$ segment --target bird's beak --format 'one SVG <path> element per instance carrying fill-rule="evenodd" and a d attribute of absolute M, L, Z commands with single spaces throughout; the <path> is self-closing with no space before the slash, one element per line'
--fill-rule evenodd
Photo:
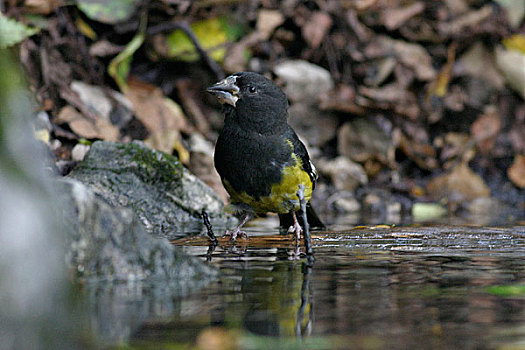
<path fill-rule="evenodd" d="M 206 91 L 214 95 L 218 99 L 220 103 L 224 104 L 225 103 L 235 107 L 236 103 L 239 98 L 238 94 L 240 90 L 236 83 L 237 77 L 232 75 L 224 79 L 209 87 L 208 87 Z"/>

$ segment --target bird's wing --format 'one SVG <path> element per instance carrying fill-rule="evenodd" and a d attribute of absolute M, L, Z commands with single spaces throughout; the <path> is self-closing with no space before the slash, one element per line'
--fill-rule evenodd
<path fill-rule="evenodd" d="M 312 191 L 315 187 L 315 185 L 318 178 L 318 174 L 315 167 L 311 161 L 308 153 L 304 144 L 300 140 L 294 130 L 290 127 L 286 133 L 286 139 L 290 141 L 294 148 L 294 153 L 301 159 L 302 163 L 303 171 L 307 172 L 312 182 Z"/>

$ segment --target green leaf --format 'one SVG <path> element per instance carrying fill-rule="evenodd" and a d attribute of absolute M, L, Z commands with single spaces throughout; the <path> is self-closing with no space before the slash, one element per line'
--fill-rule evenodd
<path fill-rule="evenodd" d="M 77 0 L 77 7 L 89 18 L 96 21 L 108 24 L 115 24 L 126 20 L 132 16 L 140 2 L 136 0 Z"/>
<path fill-rule="evenodd" d="M 517 296 L 525 296 L 525 285 L 501 285 L 499 286 L 491 286 L 486 288 L 487 292 L 491 294 L 504 297 Z"/>
<path fill-rule="evenodd" d="M 39 31 L 38 29 L 29 27 L 15 20 L 6 17 L 0 14 L 0 49 L 10 47 L 23 41 L 28 37 L 33 35 Z"/>
<path fill-rule="evenodd" d="M 127 83 L 126 81 L 128 76 L 133 55 L 140 47 L 143 43 L 145 39 L 145 34 L 147 19 L 146 21 L 146 16 L 143 16 L 141 20 L 140 27 L 138 32 L 135 36 L 126 46 L 124 50 L 111 61 L 108 67 L 108 71 L 109 75 L 113 78 L 119 87 L 121 91 L 125 91 L 127 88 Z"/>
<path fill-rule="evenodd" d="M 226 18 L 222 18 L 213 18 L 192 23 L 191 28 L 202 48 L 207 51 L 211 58 L 217 61 L 223 61 L 226 51 L 225 45 L 230 41 L 236 40 L 242 33 L 242 27 L 230 24 Z M 186 34 L 181 30 L 175 30 L 166 37 L 167 49 L 166 53 L 168 57 L 189 62 L 195 61 L 199 59 L 199 55 L 195 47 Z"/>

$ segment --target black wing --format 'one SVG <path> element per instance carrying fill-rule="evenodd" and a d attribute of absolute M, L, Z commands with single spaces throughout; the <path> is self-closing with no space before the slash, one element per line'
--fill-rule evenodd
<path fill-rule="evenodd" d="M 301 159 L 303 168 L 308 174 L 312 182 L 312 190 L 315 189 L 315 185 L 318 178 L 318 174 L 315 167 L 311 161 L 308 153 L 304 144 L 300 140 L 294 130 L 290 126 L 286 133 L 285 137 L 292 142 L 292 144 L 294 147 L 294 153 Z"/>

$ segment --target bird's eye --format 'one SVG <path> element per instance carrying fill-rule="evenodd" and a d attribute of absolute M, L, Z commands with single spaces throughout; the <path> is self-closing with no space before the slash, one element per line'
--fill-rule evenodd
<path fill-rule="evenodd" d="M 251 93 L 255 93 L 257 90 L 255 87 L 251 86 L 248 88 L 248 91 Z"/>

